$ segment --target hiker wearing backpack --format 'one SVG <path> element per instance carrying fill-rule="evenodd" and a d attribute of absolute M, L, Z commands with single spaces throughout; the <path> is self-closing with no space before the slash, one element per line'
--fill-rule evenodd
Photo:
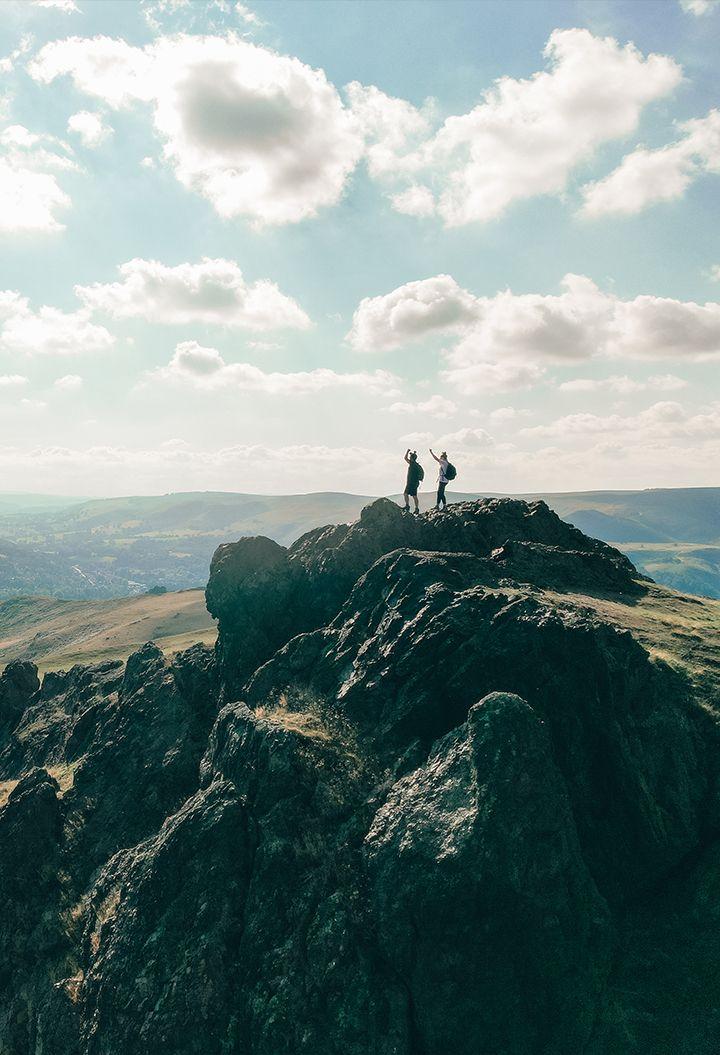
<path fill-rule="evenodd" d="M 430 452 L 435 461 L 439 463 L 438 484 L 436 503 L 436 509 L 445 509 L 447 506 L 447 501 L 445 497 L 445 490 L 447 483 L 454 479 L 456 475 L 456 469 L 449 461 L 446 452 L 442 452 L 439 458 L 430 448 Z"/>
<path fill-rule="evenodd" d="M 405 454 L 404 459 L 408 465 L 407 475 L 404 496 L 404 511 L 409 512 L 409 498 L 412 497 L 414 502 L 414 514 L 419 515 L 419 509 L 417 493 L 419 484 L 424 478 L 424 471 L 417 459 L 417 452 L 411 452 L 408 447 Z"/>

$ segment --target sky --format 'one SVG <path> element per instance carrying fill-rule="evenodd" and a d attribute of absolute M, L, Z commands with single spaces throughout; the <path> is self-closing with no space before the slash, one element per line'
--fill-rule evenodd
<path fill-rule="evenodd" d="M 715 0 L 508 0 L 479 2 L 151 0 L 2 0 L 0 21 L 0 490 L 100 496 L 195 490 L 288 493 L 333 490 L 379 495 L 403 489 L 405 448 L 417 449 L 429 482 L 434 478 L 428 447 L 449 452 L 462 491 L 513 492 L 717 485 L 720 460 L 720 80 L 720 4 Z"/>

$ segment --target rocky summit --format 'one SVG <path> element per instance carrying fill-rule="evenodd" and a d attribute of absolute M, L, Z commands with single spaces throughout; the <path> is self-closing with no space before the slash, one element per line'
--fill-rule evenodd
<path fill-rule="evenodd" d="M 664 590 L 640 576 L 625 556 L 561 521 L 544 503 L 500 499 L 461 504 L 414 518 L 385 499 L 368 506 L 357 523 L 312 530 L 288 549 L 262 537 L 221 545 L 212 561 L 206 604 L 220 624 L 216 650 L 199 645 L 168 660 L 153 644 L 120 662 L 38 676 L 31 662 L 13 661 L 0 678 L 0 1054 L 13 1055 L 616 1055 L 717 1055 L 720 1026 L 720 605 Z"/>

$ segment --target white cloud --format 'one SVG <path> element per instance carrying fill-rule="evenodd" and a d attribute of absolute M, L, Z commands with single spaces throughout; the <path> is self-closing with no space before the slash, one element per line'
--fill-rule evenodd
<path fill-rule="evenodd" d="M 353 390 L 376 395 L 392 392 L 399 379 L 386 371 L 365 372 L 342 374 L 326 368 L 300 372 L 267 372 L 249 363 L 227 363 L 216 349 L 201 346 L 195 340 L 178 343 L 174 354 L 168 365 L 150 373 L 147 378 L 163 381 L 173 381 L 188 384 L 195 388 L 215 391 L 228 389 L 286 396 L 311 394 L 328 390 Z"/>
<path fill-rule="evenodd" d="M 355 81 L 346 87 L 347 106 L 324 72 L 236 36 L 167 35 L 142 48 L 109 37 L 73 38 L 47 43 L 28 67 L 32 76 L 44 83 L 69 74 L 78 89 L 117 108 L 144 101 L 152 106 L 156 132 L 164 144 L 164 156 L 183 185 L 207 198 L 222 217 L 244 216 L 258 225 L 296 222 L 338 202 L 358 161 L 364 154 L 372 177 L 385 182 L 396 209 L 415 216 L 437 214 L 450 226 L 496 218 L 515 200 L 564 192 L 571 173 L 603 143 L 633 133 L 645 105 L 668 94 L 681 81 L 681 67 L 666 55 L 643 55 L 632 45 L 594 36 L 586 29 L 554 30 L 546 46 L 547 68 L 526 79 L 500 78 L 470 113 L 449 117 L 433 136 L 434 104 L 429 100 L 422 108 Z M 246 22 L 256 19 L 242 4 L 235 10 Z"/>
<path fill-rule="evenodd" d="M 135 259 L 119 266 L 120 282 L 75 287 L 76 294 L 88 308 L 107 312 L 116 317 L 142 317 L 152 322 L 177 325 L 196 323 L 212 323 L 261 331 L 285 328 L 306 329 L 311 326 L 310 319 L 295 301 L 282 293 L 274 283 L 268 281 L 246 282 L 238 265 L 230 260 L 204 258 L 199 264 L 184 263 L 174 267 L 150 260 Z"/>
<path fill-rule="evenodd" d="M 396 211 L 408 215 L 419 217 L 432 216 L 436 210 L 436 203 L 432 191 L 427 187 L 413 184 L 405 190 L 392 195 L 390 199 Z"/>
<path fill-rule="evenodd" d="M 138 100 L 150 101 L 153 97 L 155 71 L 152 59 L 147 51 L 128 44 L 125 40 L 98 36 L 92 38 L 72 37 L 46 44 L 28 66 L 29 73 L 37 81 L 48 85 L 59 76 L 70 74 L 77 89 L 116 108 L 124 107 Z"/>
<path fill-rule="evenodd" d="M 438 445 L 444 449 L 450 451 L 454 448 L 464 450 L 470 450 L 486 448 L 494 445 L 494 440 L 488 432 L 481 428 L 472 428 L 466 427 L 452 433 L 447 434 L 438 441 Z"/>
<path fill-rule="evenodd" d="M 489 419 L 496 425 L 501 426 L 516 421 L 520 418 L 526 418 L 532 413 L 528 410 L 520 410 L 511 406 L 505 406 L 494 409 L 489 415 Z"/>
<path fill-rule="evenodd" d="M 39 412 L 45 410 L 47 407 L 47 402 L 36 399 L 24 398 L 20 400 L 19 406 L 24 410 L 31 412 Z"/>
<path fill-rule="evenodd" d="M 175 35 L 141 49 L 106 37 L 74 38 L 45 45 L 29 67 L 31 75 L 45 84 L 67 73 L 81 90 L 119 108 L 137 100 L 153 103 L 155 130 L 164 143 L 164 154 L 182 185 L 206 197 L 222 217 L 244 216 L 261 225 L 297 222 L 338 201 L 364 147 L 354 119 L 323 72 L 229 34 L 224 37 Z"/>
<path fill-rule="evenodd" d="M 16 291 L 0 291 L 0 350 L 35 355 L 69 355 L 104 352 L 114 345 L 114 338 L 106 329 L 91 322 L 89 312 L 85 310 L 67 313 L 53 307 L 44 306 L 35 311 L 30 308 L 28 300 Z"/>
<path fill-rule="evenodd" d="M 720 0 L 678 0 L 683 11 L 697 16 L 701 16 L 710 13 L 720 2 Z"/>
<path fill-rule="evenodd" d="M 653 150 L 639 148 L 624 157 L 619 166 L 603 179 L 586 185 L 582 189 L 584 201 L 581 211 L 586 217 L 595 217 L 613 213 L 633 214 L 652 204 L 681 198 L 690 184 L 704 173 L 720 173 L 720 110 L 713 110 L 704 118 L 687 121 L 680 125 L 682 136 L 676 143 Z"/>
<path fill-rule="evenodd" d="M 22 375 L 12 374 L 14 375 L 0 375 L 0 390 L 7 388 L 14 388 L 25 385 L 29 383 L 29 379 Z"/>
<path fill-rule="evenodd" d="M 599 145 L 635 132 L 644 106 L 670 93 L 681 80 L 681 68 L 671 57 L 654 54 L 645 57 L 631 44 L 621 46 L 614 38 L 593 36 L 587 29 L 555 29 L 544 50 L 548 68 L 523 80 L 503 76 L 485 93 L 481 102 L 467 114 L 449 117 L 436 134 L 416 150 L 396 157 L 394 173 L 399 179 L 412 178 L 411 190 L 394 198 L 402 211 L 429 211 L 432 199 L 447 227 L 500 217 L 513 202 L 541 195 L 562 195 L 573 170 L 591 157 Z M 393 175 L 392 159 L 386 158 L 381 174 Z M 418 191 L 424 181 L 425 195 Z"/>
<path fill-rule="evenodd" d="M 689 410 L 680 403 L 673 401 L 662 401 L 654 404 L 639 413 L 625 416 L 619 414 L 599 415 L 588 413 L 578 413 L 564 416 L 548 424 L 523 429 L 520 434 L 529 438 L 554 438 L 572 443 L 583 436 L 621 436 L 625 445 L 627 434 L 636 435 L 641 443 L 677 440 L 717 439 L 720 435 L 720 403 L 713 403 L 699 410 Z"/>
<path fill-rule="evenodd" d="M 430 130 L 430 120 L 434 108 L 432 100 L 428 100 L 421 111 L 405 100 L 389 96 L 374 86 L 365 86 L 356 81 L 347 85 L 345 90 L 353 117 L 366 145 L 366 159 L 370 175 L 379 179 L 389 173 L 394 174 L 402 164 L 400 153 L 406 149 L 411 142 L 417 142 Z"/>
<path fill-rule="evenodd" d="M 266 25 L 255 12 L 246 5 L 238 0 L 235 4 L 235 11 L 239 18 L 248 25 L 260 28 Z"/>
<path fill-rule="evenodd" d="M 83 380 L 81 376 L 73 374 L 69 374 L 58 378 L 54 382 L 54 387 L 61 391 L 76 391 L 83 387 Z"/>
<path fill-rule="evenodd" d="M 457 332 L 477 317 L 477 298 L 460 287 L 451 276 L 441 274 L 435 277 L 408 283 L 385 295 L 363 299 L 354 314 L 352 328 L 346 338 L 355 350 L 365 352 L 386 351 L 430 335 Z"/>
<path fill-rule="evenodd" d="M 392 414 L 415 414 L 441 418 L 450 416 L 458 410 L 455 403 L 441 395 L 434 395 L 427 400 L 416 403 L 396 402 L 385 408 Z"/>
<path fill-rule="evenodd" d="M 17 47 L 9 54 L 0 59 L 0 72 L 5 73 L 10 73 L 13 69 L 17 60 L 27 53 L 33 47 L 33 37 L 29 34 L 24 34 L 21 38 Z M 4 110 L 8 102 L 8 98 L 6 95 L 2 100 Z"/>
<path fill-rule="evenodd" d="M 515 294 L 508 289 L 490 297 L 478 297 L 460 288 L 450 276 L 443 275 L 402 286 L 387 295 L 363 300 L 356 311 L 349 341 L 359 351 L 394 349 L 433 333 L 455 335 L 455 342 L 443 351 L 446 368 L 440 378 L 466 392 L 495 392 L 530 387 L 541 381 L 549 364 L 578 364 L 597 357 L 656 360 L 701 361 L 720 357 L 720 304 L 712 301 L 704 304 L 646 295 L 627 300 L 603 291 L 588 277 L 569 274 L 562 281 L 560 294 Z M 678 385 L 666 377 L 661 384 Z"/>
<path fill-rule="evenodd" d="M 54 9 L 64 13 L 79 13 L 80 10 L 74 0 L 32 0 L 33 6 L 41 8 Z"/>
<path fill-rule="evenodd" d="M 688 387 L 687 381 L 674 375 L 666 374 L 651 376 L 644 380 L 633 379 L 627 376 L 614 375 L 603 379 L 597 379 L 579 378 L 566 381 L 559 385 L 559 391 L 570 393 L 604 391 L 608 391 L 623 395 L 627 395 L 643 391 L 653 390 L 660 391 L 674 391 Z"/>
<path fill-rule="evenodd" d="M 68 131 L 78 134 L 86 147 L 93 148 L 98 146 L 112 135 L 112 128 L 106 124 L 100 114 L 87 111 L 80 111 L 70 116 L 68 123 Z"/>
<path fill-rule="evenodd" d="M 57 218 L 57 212 L 69 207 L 72 201 L 59 184 L 55 172 L 77 169 L 76 163 L 67 155 L 65 145 L 53 137 L 33 134 L 23 125 L 10 125 L 0 133 L 0 231 L 10 232 L 37 231 L 45 232 L 62 230 L 63 226 Z"/>

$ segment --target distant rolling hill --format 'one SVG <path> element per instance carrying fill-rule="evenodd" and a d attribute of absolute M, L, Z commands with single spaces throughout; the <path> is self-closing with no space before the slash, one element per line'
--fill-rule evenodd
<path fill-rule="evenodd" d="M 68 669 L 76 663 L 96 663 L 111 659 L 125 659 L 147 641 L 154 640 L 168 655 L 198 642 L 214 643 L 216 635 L 215 623 L 206 610 L 203 590 L 190 591 L 95 601 L 53 599 L 45 597 L 24 597 L 0 602 L 0 670 L 13 659 L 30 658 L 41 670 Z"/>
<path fill-rule="evenodd" d="M 317 525 L 353 521 L 372 497 L 330 492 L 285 496 L 268 496 L 218 492 L 191 492 L 155 496 L 88 500 L 21 495 L 0 495 L 0 599 L 29 594 L 46 594 L 68 598 L 104 598 L 140 594 L 157 584 L 171 590 L 201 587 L 206 583 L 210 559 L 217 544 L 245 535 L 264 534 L 285 545 Z M 520 496 L 544 498 L 561 516 L 585 532 L 617 546 L 650 576 L 677 589 L 720 598 L 720 487 L 631 491 L 598 491 Z M 423 509 L 433 503 L 430 491 L 420 497 Z M 453 493 L 450 499 L 477 498 L 478 494 Z"/>
<path fill-rule="evenodd" d="M 657 581 L 684 592 L 720 598 L 720 488 L 679 488 L 620 492 L 605 491 L 543 495 L 549 504 L 564 518 L 588 534 L 610 543 L 626 553 L 639 569 Z"/>

